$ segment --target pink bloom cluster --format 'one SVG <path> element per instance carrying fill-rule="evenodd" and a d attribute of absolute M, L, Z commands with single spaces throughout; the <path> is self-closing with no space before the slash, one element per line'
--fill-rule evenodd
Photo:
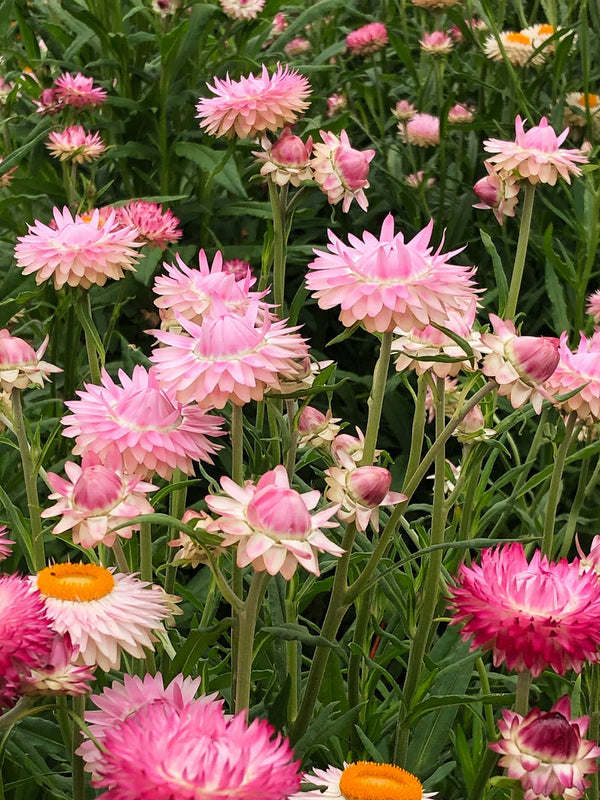
<path fill-rule="evenodd" d="M 386 28 L 384 24 L 380 22 L 373 22 L 363 26 L 358 29 L 353 31 L 346 36 L 346 46 L 349 52 L 353 55 L 365 55 L 376 52 L 384 47 L 388 42 L 388 36 Z"/>
<path fill-rule="evenodd" d="M 180 221 L 173 214 L 170 209 L 164 210 L 160 204 L 143 200 L 131 200 L 124 205 L 114 208 L 117 222 L 124 227 L 130 228 L 136 232 L 136 238 L 149 245 L 163 250 L 170 244 L 177 242 L 184 233 L 179 227 Z"/>
<path fill-rule="evenodd" d="M 81 125 L 75 125 L 60 131 L 54 131 L 49 134 L 49 140 L 46 145 L 51 155 L 62 161 L 68 161 L 78 164 L 98 158 L 106 149 L 104 144 L 98 132 L 88 134 Z"/>
<path fill-rule="evenodd" d="M 46 89 L 41 93 L 40 100 L 36 102 L 38 114 L 54 114 L 68 107 L 79 110 L 86 108 L 101 106 L 107 98 L 107 92 L 103 89 L 93 85 L 93 78 L 88 78 L 79 73 L 74 76 L 66 72 L 54 80 L 52 88 Z"/>

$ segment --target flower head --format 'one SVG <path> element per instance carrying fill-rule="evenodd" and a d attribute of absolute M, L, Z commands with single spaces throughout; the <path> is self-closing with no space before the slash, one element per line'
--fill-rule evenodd
<path fill-rule="evenodd" d="M 492 209 L 497 220 L 502 226 L 505 216 L 515 217 L 515 208 L 518 202 L 519 185 L 518 178 L 512 171 L 496 170 L 488 161 L 484 162 L 488 175 L 482 178 L 474 185 L 473 190 L 480 202 L 472 207 L 479 209 Z"/>
<path fill-rule="evenodd" d="M 95 209 L 89 219 L 76 215 L 74 219 L 68 208 L 64 207 L 62 213 L 58 208 L 54 209 L 54 227 L 48 226 L 36 220 L 27 235 L 18 238 L 15 254 L 18 266 L 22 268 L 24 275 L 34 274 L 38 285 L 51 278 L 57 290 L 66 284 L 87 289 L 93 284 L 103 286 L 109 278 L 117 280 L 124 277 L 124 271 L 132 271 L 139 256 L 135 249 L 142 244 L 136 240 L 135 232 L 128 228 L 122 228 L 117 223 L 113 211 L 102 225 L 99 211 Z"/>
<path fill-rule="evenodd" d="M 440 140 L 440 122 L 438 117 L 425 113 L 415 113 L 408 121 L 399 123 L 398 128 L 402 141 L 421 147 L 434 146 L 439 144 Z"/>
<path fill-rule="evenodd" d="M 501 61 L 505 58 L 502 49 L 503 47 L 507 60 L 514 66 L 523 66 L 528 63 L 533 64 L 538 64 L 543 62 L 544 58 L 543 54 L 534 55 L 535 46 L 532 37 L 523 32 L 508 31 L 504 31 L 499 34 L 498 40 L 495 35 L 490 35 L 484 43 L 483 48 L 487 57 L 494 61 Z"/>
<path fill-rule="evenodd" d="M 515 124 L 516 132 L 515 142 L 492 139 L 484 141 L 484 149 L 493 155 L 487 159 L 496 170 L 515 171 L 521 179 L 527 179 L 532 184 L 542 183 L 555 184 L 559 175 L 570 184 L 570 174 L 581 176 L 581 170 L 576 163 L 587 163 L 589 158 L 578 149 L 565 149 L 560 147 L 568 135 L 568 127 L 558 137 L 544 116 L 541 120 L 540 124 L 531 128 L 526 132 L 521 117 L 517 115 Z"/>
<path fill-rule="evenodd" d="M 436 793 L 424 793 L 421 782 L 413 775 L 400 767 L 387 764 L 367 762 L 357 762 L 350 764 L 344 764 L 344 770 L 331 766 L 324 770 L 318 768 L 303 775 L 303 782 L 319 788 L 293 794 L 288 800 L 318 800 L 322 798 L 334 800 L 390 800 L 390 798 L 406 800 L 429 800 Z"/>
<path fill-rule="evenodd" d="M 340 422 L 340 418 L 333 418 L 329 408 L 325 415 L 317 409 L 309 405 L 304 408 L 301 412 L 298 419 L 298 447 L 305 447 L 307 446 L 318 447 L 328 446 L 339 432 L 340 426 L 336 423 Z"/>
<path fill-rule="evenodd" d="M 339 138 L 329 131 L 319 131 L 323 142 L 314 144 L 314 156 L 312 162 L 315 180 L 327 196 L 330 203 L 334 205 L 343 200 L 342 210 L 346 214 L 354 198 L 363 210 L 367 210 L 368 204 L 364 190 L 369 187 L 368 177 L 369 165 L 375 154 L 374 150 L 359 151 L 351 147 L 347 132 L 342 130 Z"/>
<path fill-rule="evenodd" d="M 154 11 L 164 17 L 174 14 L 180 6 L 182 0 L 152 0 L 151 5 Z"/>
<path fill-rule="evenodd" d="M 300 137 L 292 135 L 290 127 L 286 127 L 276 142 L 272 144 L 266 136 L 262 137 L 261 143 L 263 150 L 252 152 L 262 164 L 260 171 L 261 175 L 269 176 L 272 181 L 281 187 L 287 184 L 297 187 L 304 181 L 312 179 L 313 175 L 310 163 L 313 145 L 313 138 L 309 136 L 305 143 Z"/>
<path fill-rule="evenodd" d="M 583 797 L 586 789 L 592 784 L 584 776 L 598 771 L 597 759 L 600 754 L 600 749 L 595 742 L 583 738 L 589 725 L 589 717 L 571 718 L 570 701 L 569 696 L 564 696 L 546 713 L 535 707 L 524 717 L 510 710 L 504 710 L 502 719 L 498 724 L 503 739 L 488 746 L 501 755 L 499 764 L 507 768 L 508 776 L 519 780 L 525 792 L 525 800 L 536 800 L 540 798 L 563 797 L 569 800 L 576 800 Z"/>
<path fill-rule="evenodd" d="M 47 615 L 54 630 L 60 634 L 69 634 L 73 644 L 79 648 L 78 663 L 90 666 L 97 665 L 104 671 L 119 668 L 122 650 L 137 658 L 145 658 L 145 648 L 152 650 L 156 638 L 153 631 L 163 630 L 163 621 L 172 615 L 174 598 L 166 594 L 162 588 L 140 580 L 134 576 L 91 564 L 77 564 L 68 562 L 49 566 L 30 579 L 42 594 Z"/>
<path fill-rule="evenodd" d="M 87 78 L 80 73 L 74 76 L 66 72 L 54 81 L 55 102 L 62 106 L 70 106 L 77 108 L 93 107 L 102 105 L 105 101 L 107 97 L 106 91 L 93 85 L 93 78 Z"/>
<path fill-rule="evenodd" d="M 344 94 L 335 93 L 327 98 L 327 117 L 331 118 L 336 114 L 341 112 L 347 108 L 347 100 Z"/>
<path fill-rule="evenodd" d="M 122 455 L 124 468 L 128 475 L 137 474 L 143 479 L 157 473 L 167 480 L 171 478 L 176 468 L 189 475 L 194 473 L 193 461 L 205 461 L 212 463 L 211 457 L 220 447 L 206 438 L 223 435 L 220 426 L 223 421 L 221 417 L 211 415 L 196 406 L 187 406 L 178 401 L 167 391 L 160 387 L 155 371 L 137 365 L 131 377 L 119 370 L 120 386 L 103 370 L 101 385 L 86 384 L 83 391 L 77 391 L 79 400 L 67 401 L 66 406 L 72 414 L 63 416 L 64 436 L 76 438 L 74 455 L 80 455 L 91 449 L 102 458 L 115 444 Z"/>
<path fill-rule="evenodd" d="M 454 41 L 450 35 L 444 31 L 439 30 L 429 33 L 424 33 L 423 37 L 419 42 L 422 50 L 427 53 L 434 55 L 444 55 L 449 53 L 452 49 L 454 45 Z"/>
<path fill-rule="evenodd" d="M 475 117 L 472 108 L 466 106 L 462 104 L 456 104 L 450 108 L 448 112 L 448 124 L 467 124 L 472 122 Z"/>
<path fill-rule="evenodd" d="M 49 336 L 46 337 L 36 352 L 25 340 L 11 335 L 7 329 L 1 329 L 0 334 L 0 385 L 3 391 L 10 393 L 13 388 L 24 389 L 31 385 L 43 386 L 44 380 L 48 380 L 48 375 L 52 373 L 61 372 L 60 368 L 41 360 L 48 344 Z"/>
<path fill-rule="evenodd" d="M 272 575 L 279 573 L 286 579 L 290 579 L 299 564 L 315 575 L 320 575 L 317 557 L 318 552 L 326 552 L 339 557 L 344 551 L 326 537 L 320 528 L 333 528 L 338 524 L 330 519 L 338 511 L 338 506 L 331 506 L 311 515 L 320 498 L 320 492 L 316 490 L 302 494 L 291 488 L 285 467 L 279 466 L 261 476 L 257 484 L 247 481 L 243 488 L 224 475 L 221 479 L 221 485 L 227 496 L 209 495 L 206 499 L 207 507 L 220 516 L 208 529 L 223 535 L 223 546 L 237 544 L 237 563 L 241 568 L 251 563 L 256 571 L 266 571 Z"/>
<path fill-rule="evenodd" d="M 290 58 L 295 58 L 311 50 L 312 46 L 309 40 L 303 37 L 296 37 L 287 43 L 284 48 L 286 55 Z"/>
<path fill-rule="evenodd" d="M 393 116 L 399 120 L 404 122 L 414 117 L 417 113 L 415 106 L 405 99 L 403 99 L 398 101 L 393 109 L 391 109 Z"/>
<path fill-rule="evenodd" d="M 346 36 L 346 46 L 349 52 L 353 55 L 366 55 L 377 51 L 383 48 L 388 42 L 388 36 L 386 28 L 384 24 L 379 22 L 373 22 L 363 26 L 358 29 L 353 31 Z"/>
<path fill-rule="evenodd" d="M 160 204 L 143 200 L 131 200 L 123 206 L 115 208 L 116 220 L 120 225 L 130 227 L 135 233 L 137 239 L 149 245 L 155 246 L 162 250 L 166 248 L 168 244 L 177 242 L 184 233 L 179 227 L 180 222 L 168 208 L 165 212 Z"/>
<path fill-rule="evenodd" d="M 565 558 L 553 564 L 537 550 L 528 564 L 521 542 L 517 542 L 497 549 L 487 549 L 482 552 L 481 565 L 461 566 L 458 575 L 458 585 L 451 589 L 450 607 L 456 612 L 452 624 L 463 624 L 461 635 L 464 641 L 473 636 L 472 649 L 492 650 L 495 667 L 506 661 L 507 668 L 519 670 L 529 669 L 535 678 L 548 666 L 562 676 L 569 668 L 579 672 L 585 661 L 597 661 L 600 636 L 597 620 L 600 609 L 600 583 L 593 571 L 580 576 L 578 560 L 569 563 Z"/>
<path fill-rule="evenodd" d="M 585 127 L 587 123 L 587 118 L 588 110 L 592 124 L 597 134 L 600 130 L 600 95 L 594 93 L 570 92 L 565 97 L 564 124 L 573 127 Z"/>
<path fill-rule="evenodd" d="M 73 646 L 69 634 L 60 635 L 55 633 L 52 642 L 51 649 L 46 658 L 25 677 L 22 686 L 22 690 L 25 695 L 44 696 L 68 695 L 72 696 L 84 694 L 88 694 L 90 690 L 90 683 L 94 678 L 93 672 L 87 665 L 77 665 L 78 648 Z"/>
<path fill-rule="evenodd" d="M 596 325 L 600 324 L 600 290 L 596 291 L 587 297 L 586 313 L 593 317 L 594 323 Z"/>
<path fill-rule="evenodd" d="M 576 352 L 571 351 L 568 345 L 566 331 L 561 335 L 558 349 L 559 355 L 558 365 L 546 383 L 546 388 L 553 394 L 559 395 L 569 393 L 579 389 L 574 395 L 561 403 L 562 408 L 568 412 L 575 411 L 581 420 L 587 420 L 590 416 L 596 421 L 600 420 L 600 337 L 596 334 L 589 338 L 582 334 Z"/>
<path fill-rule="evenodd" d="M 196 107 L 201 126 L 209 134 L 219 136 L 236 136 L 243 138 L 256 135 L 264 131 L 276 131 L 295 121 L 299 113 L 305 110 L 309 105 L 305 98 L 310 94 L 310 87 L 308 81 L 296 71 L 280 65 L 271 77 L 263 64 L 262 74 L 257 78 L 252 74 L 237 81 L 231 80 L 228 75 L 223 81 L 215 77 L 213 86 L 207 86 L 216 97 L 200 99 Z"/>
<path fill-rule="evenodd" d="M 396 326 L 403 329 L 422 328 L 433 323 L 446 326 L 450 309 L 462 314 L 471 307 L 476 294 L 471 277 L 474 271 L 471 267 L 452 265 L 447 262 L 461 250 L 441 254 L 441 246 L 434 254 L 429 244 L 433 229 L 433 221 L 408 243 L 401 232 L 394 235 L 394 219 L 390 213 L 384 221 L 379 239 L 369 232 L 364 232 L 362 241 L 352 234 L 348 235 L 351 246 L 345 244 L 329 230 L 329 252 L 315 251 L 317 258 L 310 263 L 306 283 L 322 310 L 341 305 L 340 320 L 347 328 L 360 321 L 371 332 L 392 331 Z"/>
<path fill-rule="evenodd" d="M 10 540 L 7 536 L 8 531 L 6 525 L 2 525 L 0 528 L 0 561 L 5 560 L 10 557 L 12 550 L 12 545 L 16 543 L 14 540 Z"/>
<path fill-rule="evenodd" d="M 331 467 L 325 470 L 327 488 L 326 497 L 341 506 L 337 516 L 347 522 L 355 522 L 358 531 L 366 531 L 370 522 L 376 531 L 379 529 L 379 509 L 397 504 L 408 498 L 403 494 L 389 491 L 392 478 L 390 471 L 380 466 L 364 466 L 350 469 Z"/>
<path fill-rule="evenodd" d="M 220 4 L 224 13 L 229 17 L 235 19 L 242 19 L 249 20 L 256 19 L 258 15 L 263 9 L 266 0 L 220 0 Z"/>
<path fill-rule="evenodd" d="M 79 164 L 96 159 L 106 150 L 105 146 L 98 132 L 88 134 L 81 125 L 75 125 L 60 131 L 54 131 L 49 134 L 49 140 L 46 145 L 52 156 L 57 158 L 61 161 L 68 161 Z"/>

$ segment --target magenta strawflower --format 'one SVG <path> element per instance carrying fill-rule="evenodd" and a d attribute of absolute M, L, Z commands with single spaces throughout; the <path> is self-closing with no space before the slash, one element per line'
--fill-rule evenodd
<path fill-rule="evenodd" d="M 93 107 L 102 105 L 105 101 L 107 97 L 106 91 L 93 85 L 93 78 L 87 78 L 80 73 L 74 76 L 66 72 L 54 81 L 55 101 L 61 106 L 70 106 L 77 108 Z"/>
<path fill-rule="evenodd" d="M 572 352 L 568 346 L 566 331 L 561 336 L 558 350 L 559 354 L 558 366 L 546 382 L 545 386 L 551 394 L 556 395 L 566 394 L 579 389 L 577 393 L 560 404 L 564 410 L 568 412 L 575 411 L 581 420 L 587 420 L 591 417 L 593 422 L 600 420 L 600 336 L 596 331 L 590 339 L 582 334 L 576 351 Z"/>
<path fill-rule="evenodd" d="M 0 334 L 0 385 L 3 391 L 10 393 L 13 388 L 24 389 L 31 385 L 43 386 L 44 381 L 49 379 L 49 373 L 63 372 L 60 368 L 41 360 L 49 341 L 48 335 L 36 352 L 25 340 L 11 335 L 7 329 L 1 329 Z"/>
<path fill-rule="evenodd" d="M 223 81 L 215 77 L 213 86 L 206 84 L 215 97 L 201 99 L 196 107 L 201 128 L 211 135 L 232 137 L 234 134 L 242 138 L 254 136 L 264 131 L 276 131 L 296 121 L 298 114 L 304 111 L 309 105 L 306 99 L 310 92 L 310 86 L 307 79 L 294 70 L 278 65 L 277 70 L 271 77 L 264 64 L 261 75 L 257 78 L 252 74 L 237 81 L 231 80 L 228 74 Z"/>
<path fill-rule="evenodd" d="M 229 17 L 236 19 L 244 19 L 249 20 L 256 19 L 258 15 L 262 10 L 266 0 L 219 0 L 221 6 L 224 13 Z"/>
<path fill-rule="evenodd" d="M 320 575 L 317 554 L 321 551 L 340 557 L 344 551 L 325 536 L 321 529 L 334 527 L 338 524 L 331 520 L 339 506 L 330 506 L 311 515 L 321 496 L 318 489 L 301 494 L 290 486 L 286 470 L 281 465 L 261 476 L 257 484 L 248 481 L 241 487 L 225 475 L 221 480 L 221 485 L 227 496 L 208 495 L 205 501 L 212 512 L 221 515 L 208 529 L 224 536 L 223 547 L 237 544 L 237 563 L 240 568 L 251 564 L 257 572 L 266 570 L 271 576 L 280 572 L 285 579 L 291 579 L 299 564 L 315 575 Z"/>
<path fill-rule="evenodd" d="M 533 127 L 526 132 L 521 117 L 517 115 L 515 123 L 516 135 L 514 142 L 494 139 L 484 141 L 484 149 L 493 155 L 487 158 L 496 170 L 515 171 L 521 179 L 527 179 L 531 184 L 544 183 L 555 185 L 559 176 L 570 183 L 570 174 L 577 176 L 583 174 L 577 163 L 588 163 L 588 157 L 580 149 L 566 149 L 561 147 L 569 132 L 567 127 L 558 137 L 546 117 L 542 117 L 539 125 Z"/>
<path fill-rule="evenodd" d="M 584 739 L 590 721 L 589 717 L 571 718 L 570 698 L 565 695 L 558 700 L 547 713 L 535 707 L 524 717 L 506 708 L 498 725 L 502 739 L 489 745 L 492 750 L 502 755 L 498 763 L 507 769 L 508 776 L 519 780 L 525 792 L 525 800 L 547 800 L 561 796 L 567 800 L 579 800 L 592 783 L 584 776 L 598 771 L 597 759 L 600 754 L 600 748 L 594 741 Z"/>
<path fill-rule="evenodd" d="M 10 540 L 7 535 L 8 534 L 7 525 L 0 525 L 0 561 L 7 560 L 5 559 L 9 558 L 12 552 L 12 545 L 16 543 L 14 540 Z"/>
<path fill-rule="evenodd" d="M 353 198 L 363 210 L 367 210 L 368 203 L 364 190 L 369 187 L 368 177 L 369 165 L 375 154 L 375 150 L 360 151 L 352 148 L 346 131 L 342 130 L 339 137 L 328 131 L 320 131 L 322 143 L 315 143 L 313 159 L 311 165 L 314 172 L 314 179 L 328 198 L 330 204 L 334 205 L 343 200 L 342 209 L 344 213 L 348 212 Z"/>
<path fill-rule="evenodd" d="M 433 220 L 408 243 L 401 232 L 394 234 L 394 218 L 389 213 L 383 224 L 379 239 L 369 232 L 364 232 L 362 240 L 349 233 L 350 245 L 346 245 L 329 230 L 329 252 L 315 251 L 317 258 L 309 264 L 306 284 L 322 309 L 329 309 L 341 304 L 340 320 L 347 328 L 360 321 L 371 332 L 393 331 L 396 326 L 406 330 L 424 327 L 433 323 L 446 326 L 450 310 L 463 314 L 472 307 L 476 292 L 472 278 L 474 268 L 449 264 L 449 260 L 464 248 L 443 254 L 440 247 L 434 254 L 429 244 L 433 229 Z"/>
<path fill-rule="evenodd" d="M 349 52 L 353 55 L 365 55 L 376 52 L 384 47 L 388 42 L 388 36 L 386 28 L 384 24 L 379 22 L 373 22 L 353 31 L 346 36 L 346 46 Z"/>
<path fill-rule="evenodd" d="M 450 589 L 450 607 L 454 612 L 453 624 L 463 624 L 461 632 L 463 641 L 473 637 L 471 649 L 492 650 L 495 667 L 505 662 L 508 669 L 522 670 L 529 669 L 535 678 L 548 666 L 562 676 L 570 669 L 580 672 L 584 663 L 597 661 L 600 632 L 597 621 L 600 610 L 600 584 L 594 572 L 580 574 L 579 560 L 551 562 L 537 550 L 528 564 L 521 542 L 494 549 L 487 549 L 482 552 L 481 565 L 461 566 L 457 577 L 458 585 Z"/>
<path fill-rule="evenodd" d="M 67 401 L 66 405 L 71 413 L 60 420 L 66 427 L 62 435 L 76 438 L 74 455 L 81 455 L 91 449 L 103 458 L 115 444 L 122 455 L 124 468 L 128 474 L 137 474 L 143 479 L 156 473 L 169 481 L 176 468 L 191 476 L 194 472 L 194 460 L 212 463 L 211 456 L 221 447 L 206 438 L 224 435 L 220 427 L 223 419 L 195 406 L 187 406 L 176 400 L 171 393 L 160 387 L 155 370 L 147 370 L 138 364 L 130 377 L 120 370 L 118 375 L 121 385 L 114 382 L 105 370 L 100 385 L 86 384 L 83 391 L 77 391 L 79 400 Z"/>
<path fill-rule="evenodd" d="M 32 669 L 22 682 L 22 690 L 25 695 L 36 696 L 77 695 L 88 694 L 90 690 L 90 684 L 94 679 L 93 671 L 88 666 L 76 664 L 80 649 L 72 644 L 69 634 L 60 635 L 55 633 L 49 654 L 38 666 Z"/>
<path fill-rule="evenodd" d="M 105 146 L 98 132 L 88 134 L 81 125 L 75 125 L 60 131 L 54 131 L 49 134 L 49 141 L 45 144 L 51 155 L 62 161 L 68 161 L 79 164 L 96 159 L 106 150 Z"/>
<path fill-rule="evenodd" d="M 204 318 L 202 324 L 198 325 L 181 317 L 177 319 L 186 333 L 180 334 L 157 330 L 150 332 L 165 346 L 155 348 L 151 356 L 159 383 L 182 403 L 196 402 L 202 407 L 223 408 L 228 401 L 240 406 L 252 400 L 261 400 L 267 389 L 280 390 L 280 379 L 296 373 L 295 361 L 304 358 L 308 351 L 305 340 L 297 333 L 298 327 L 286 327 L 286 320 L 278 320 L 263 307 L 258 300 L 253 299 L 243 314 L 223 310 Z"/>
<path fill-rule="evenodd" d="M 177 242 L 184 233 L 179 227 L 180 221 L 168 208 L 165 212 L 160 204 L 143 200 L 131 200 L 123 206 L 115 208 L 116 220 L 120 225 L 132 227 L 137 239 L 149 245 L 155 246 L 162 250 L 169 244 Z"/>
<path fill-rule="evenodd" d="M 427 113 L 416 113 L 406 122 L 400 122 L 398 128 L 402 141 L 411 144 L 422 147 L 433 146 L 438 145 L 440 141 L 440 123 L 439 118 Z"/>
<path fill-rule="evenodd" d="M 19 237 L 15 252 L 16 260 L 24 275 L 34 274 L 38 285 L 51 278 L 57 290 L 66 284 L 87 289 L 93 284 L 103 286 L 109 278 L 116 280 L 124 277 L 124 271 L 132 271 L 139 255 L 134 248 L 142 245 L 136 239 L 136 232 L 127 227 L 123 228 L 118 225 L 113 211 L 102 224 L 99 211 L 95 209 L 89 219 L 77 215 L 73 218 L 68 208 L 64 207 L 62 212 L 57 208 L 53 208 L 54 226 L 48 226 L 36 220 L 33 226 L 29 226 L 29 234 Z"/>
<path fill-rule="evenodd" d="M 380 466 L 364 466 L 351 469 L 332 467 L 325 470 L 327 487 L 326 495 L 328 499 L 340 505 L 338 517 L 348 523 L 355 522 L 357 530 L 366 531 L 370 522 L 377 532 L 379 528 L 379 508 L 395 505 L 406 500 L 407 496 L 397 492 L 389 492 L 392 478 L 390 471 Z"/>

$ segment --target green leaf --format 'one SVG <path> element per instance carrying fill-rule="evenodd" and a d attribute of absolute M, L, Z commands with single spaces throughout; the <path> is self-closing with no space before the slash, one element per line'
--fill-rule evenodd
<path fill-rule="evenodd" d="M 494 272 L 495 281 L 498 291 L 498 296 L 499 300 L 498 305 L 500 309 L 505 307 L 508 295 L 508 285 L 506 275 L 500 257 L 494 244 L 490 236 L 485 231 L 480 230 L 481 239 L 484 246 L 491 258 Z"/>

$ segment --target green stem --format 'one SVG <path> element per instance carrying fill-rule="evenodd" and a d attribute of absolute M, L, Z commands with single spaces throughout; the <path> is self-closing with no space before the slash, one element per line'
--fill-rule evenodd
<path fill-rule="evenodd" d="M 287 221 L 286 210 L 288 185 L 279 188 L 269 177 L 268 181 L 269 195 L 273 218 L 273 294 L 277 314 L 281 319 L 284 315 L 284 298 L 287 238 L 286 227 Z"/>
<path fill-rule="evenodd" d="M 517 247 L 509 291 L 507 301 L 502 315 L 504 319 L 512 319 L 516 312 L 517 305 L 524 269 L 529 237 L 536 186 L 528 182 L 525 182 L 524 193 L 524 198 Z"/>
<path fill-rule="evenodd" d="M 152 582 L 153 578 L 152 547 L 152 527 L 150 522 L 142 522 L 140 526 L 140 578 L 144 581 Z"/>
<path fill-rule="evenodd" d="M 600 669 L 598 664 L 588 664 L 585 669 L 590 671 L 589 692 L 589 700 L 590 722 L 589 729 L 587 733 L 589 740 L 596 742 L 600 734 Z M 597 774 L 589 776 L 593 783 L 587 793 L 589 800 L 598 800 L 599 790 Z"/>
<path fill-rule="evenodd" d="M 238 613 L 238 621 L 239 635 L 238 639 L 235 702 L 235 713 L 249 708 L 250 702 L 250 694 L 252 679 L 252 667 L 254 644 L 254 637 L 260 606 L 264 597 L 270 575 L 266 571 L 261 572 L 254 572 L 248 594 L 242 609 Z"/>
<path fill-rule="evenodd" d="M 490 749 L 486 748 L 470 791 L 466 800 L 481 800 L 484 794 L 486 787 L 497 762 L 499 755 L 494 752 Z"/>
<path fill-rule="evenodd" d="M 296 719 L 298 711 L 300 667 L 300 661 L 301 647 L 298 641 L 290 640 L 286 642 L 286 670 L 290 680 L 290 689 L 288 703 L 288 719 L 291 723 Z M 295 596 L 296 580 L 286 581 L 287 589 L 287 596 L 285 602 L 286 623 L 294 625 L 298 624 L 298 611 Z"/>
<path fill-rule="evenodd" d="M 72 776 L 73 800 L 85 800 L 85 787 L 84 764 L 83 758 L 75 753 L 83 740 L 82 732 L 79 723 L 84 721 L 86 699 L 86 695 L 73 696 L 73 711 L 75 717 L 73 731 L 72 756 Z"/>
<path fill-rule="evenodd" d="M 391 351 L 392 337 L 392 332 L 386 332 L 382 334 L 379 356 L 373 374 L 373 382 L 368 404 L 369 412 L 363 450 L 363 455 L 360 465 L 364 466 L 373 464 L 384 398 Z"/>
<path fill-rule="evenodd" d="M 33 697 L 23 696 L 17 702 L 13 708 L 3 712 L 0 716 L 0 731 L 6 730 L 29 715 L 35 700 Z"/>
<path fill-rule="evenodd" d="M 14 426 L 20 453 L 25 485 L 31 528 L 32 561 L 34 572 L 44 569 L 46 565 L 40 509 L 37 487 L 37 473 L 34 469 L 23 414 L 21 390 L 14 387 L 12 391 L 12 407 Z"/>
<path fill-rule="evenodd" d="M 232 404 L 231 421 L 232 470 L 232 478 L 238 485 L 242 486 L 244 482 L 244 461 L 243 438 L 243 411 L 241 406 Z"/>
<path fill-rule="evenodd" d="M 529 693 L 532 677 L 531 673 L 527 668 L 518 673 L 517 680 L 517 685 L 514 709 L 516 713 L 525 716 L 529 710 Z"/>
<path fill-rule="evenodd" d="M 577 420 L 577 413 L 572 411 L 567 420 L 564 437 L 558 449 L 554 463 L 548 492 L 543 531 L 542 552 L 550 559 L 552 555 L 554 532 L 556 513 L 561 493 L 561 484 L 566 458 Z"/>
<path fill-rule="evenodd" d="M 285 401 L 288 424 L 288 428 L 290 439 L 290 445 L 285 455 L 285 465 L 289 480 L 292 480 L 294 473 L 297 448 L 297 433 L 294 427 L 294 419 L 296 411 L 296 402 L 290 398 Z"/>
<path fill-rule="evenodd" d="M 361 667 L 364 652 L 366 651 L 368 638 L 369 622 L 372 609 L 373 590 L 357 598 L 357 612 L 353 636 L 353 642 L 356 646 L 349 656 L 347 678 L 348 707 L 352 709 L 359 705 L 361 700 L 360 691 Z M 351 748 L 354 753 L 360 745 L 360 740 L 353 728 L 351 739 L 352 743 Z"/>
<path fill-rule="evenodd" d="M 482 657 L 480 657 L 476 659 L 475 665 L 479 676 L 482 693 L 486 695 L 490 695 L 491 691 L 488 675 Z M 487 730 L 487 734 L 489 741 L 495 741 L 497 734 L 493 711 L 491 705 L 485 703 L 484 708 L 484 714 Z"/>
<path fill-rule="evenodd" d="M 88 290 L 83 290 L 76 302 L 75 309 L 79 320 L 84 331 L 86 350 L 92 383 L 99 385 L 101 382 L 101 366 L 103 366 L 105 354 L 101 339 L 93 320 L 90 295 Z"/>
<path fill-rule="evenodd" d="M 425 407 L 428 383 L 425 374 L 418 377 L 417 395 L 415 405 L 415 411 L 413 419 L 409 457 L 405 474 L 405 482 L 408 477 L 414 474 L 420 461 L 423 444 L 426 420 Z"/>
<path fill-rule="evenodd" d="M 113 544 L 112 549 L 119 572 L 126 573 L 132 572 L 131 571 L 120 540 L 117 538 Z"/>
<path fill-rule="evenodd" d="M 170 515 L 178 520 L 182 519 L 185 508 L 187 496 L 187 484 L 173 490 L 170 495 L 169 508 Z M 165 582 L 164 587 L 167 594 L 174 594 L 177 567 L 170 563 L 175 553 L 173 548 L 167 547 L 168 552 L 167 557 L 169 562 L 165 571 Z M 174 472 L 172 480 L 174 484 L 182 483 L 187 477 L 178 467 Z M 178 528 L 171 528 L 169 532 L 169 540 L 177 537 L 179 534 Z"/>

